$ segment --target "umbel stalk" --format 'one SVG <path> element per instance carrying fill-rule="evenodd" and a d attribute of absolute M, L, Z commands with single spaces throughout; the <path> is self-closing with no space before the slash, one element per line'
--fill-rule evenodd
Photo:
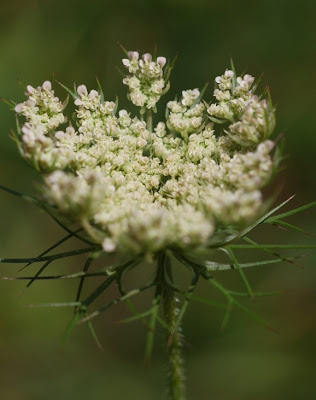
<path fill-rule="evenodd" d="M 170 400 L 185 400 L 185 380 L 183 368 L 182 349 L 182 341 L 181 328 L 178 322 L 178 318 L 179 310 L 177 305 L 178 301 L 177 294 L 174 288 L 172 287 L 173 279 L 172 271 L 169 257 L 164 254 L 159 256 L 158 263 L 158 268 L 161 271 L 162 283 L 161 287 L 162 303 L 164 318 L 168 328 L 166 336 L 168 363 L 168 376 L 167 387 Z"/>

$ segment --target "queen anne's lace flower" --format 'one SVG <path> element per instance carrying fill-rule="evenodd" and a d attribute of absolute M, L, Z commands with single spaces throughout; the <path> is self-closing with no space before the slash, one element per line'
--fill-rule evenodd
<path fill-rule="evenodd" d="M 128 98 L 141 109 L 140 119 L 126 110 L 118 110 L 115 102 L 103 100 L 103 95 L 97 90 L 88 91 L 85 85 L 78 86 L 75 98 L 76 113 L 72 122 L 68 122 L 68 127 L 61 128 L 69 119 L 63 114 L 67 101 L 63 103 L 55 96 L 51 82 L 47 81 L 37 88 L 28 86 L 26 92 L 28 99 L 14 108 L 16 112 L 25 117 L 25 122 L 21 129 L 19 146 L 25 159 L 44 176 L 46 185 L 45 196 L 59 212 L 80 223 L 95 242 L 102 243 L 106 252 L 121 250 L 136 253 L 152 253 L 168 248 L 188 249 L 206 245 L 216 231 L 248 224 L 259 214 L 262 204 L 261 189 L 268 181 L 274 168 L 270 153 L 274 145 L 268 138 L 274 129 L 274 114 L 270 99 L 255 96 L 254 78 L 250 75 L 239 77 L 231 70 L 216 78 L 214 95 L 218 103 L 210 105 L 203 101 L 199 89 L 183 91 L 181 99 L 167 102 L 166 122 L 159 122 L 152 128 L 151 111 L 156 109 L 156 104 L 169 87 L 170 66 L 164 57 L 153 58 L 149 53 L 141 56 L 133 50 L 123 62 L 129 74 L 122 81 L 128 88 Z M 149 117 L 146 123 L 142 115 L 147 111 Z"/>

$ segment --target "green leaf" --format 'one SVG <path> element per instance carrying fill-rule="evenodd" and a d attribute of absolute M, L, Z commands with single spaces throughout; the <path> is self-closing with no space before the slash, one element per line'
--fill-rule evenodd
<path fill-rule="evenodd" d="M 103 351 L 104 350 L 102 345 L 99 340 L 94 328 L 90 320 L 88 323 L 88 327 L 93 339 L 94 339 L 95 342 L 98 348 Z"/>
<path fill-rule="evenodd" d="M 125 302 L 127 306 L 134 315 L 140 315 L 140 314 L 135 307 L 128 298 Z M 157 315 L 157 320 L 161 325 L 163 328 L 168 329 L 168 328 L 165 322 Z M 149 325 L 145 318 L 142 318 L 141 322 L 148 328 L 149 328 Z"/>
<path fill-rule="evenodd" d="M 100 96 L 101 103 L 105 102 L 104 101 L 104 94 L 102 88 L 102 87 L 99 80 L 97 76 L 96 75 L 96 79 L 97 83 Z"/>
<path fill-rule="evenodd" d="M 204 298 L 194 295 L 192 296 L 192 300 L 198 301 L 199 302 L 213 307 L 222 309 L 226 309 L 226 304 L 214 301 Z"/>
<path fill-rule="evenodd" d="M 258 87 L 262 80 L 264 74 L 262 73 L 259 77 L 254 83 L 251 88 L 251 92 L 254 93 L 255 93 Z"/>
<path fill-rule="evenodd" d="M 111 307 L 127 299 L 136 295 L 153 286 L 154 284 L 155 283 L 151 282 L 138 289 L 134 289 L 125 294 L 125 295 L 118 298 L 108 303 L 104 306 L 88 315 L 80 320 L 78 323 L 84 323 L 94 318 L 107 310 Z M 85 301 L 81 304 L 88 305 Z"/>
<path fill-rule="evenodd" d="M 202 268 L 205 268 L 206 272 L 220 271 L 234 269 L 234 265 L 232 264 L 224 264 L 206 260 L 192 260 Z M 246 268 L 255 266 L 259 266 L 273 264 L 283 262 L 285 261 L 282 259 L 274 259 L 272 260 L 268 260 L 255 262 L 245 263 L 239 263 L 240 268 Z M 289 258 L 291 261 L 299 257 L 291 257 L 293 258 Z"/>
<path fill-rule="evenodd" d="M 195 99 L 192 106 L 191 107 L 191 108 L 198 104 L 199 103 L 200 103 L 209 85 L 209 82 L 206 82 L 203 87 L 201 91 L 199 96 Z"/>
<path fill-rule="evenodd" d="M 263 245 L 261 245 L 257 243 L 251 239 L 247 237 L 244 237 L 243 240 L 253 245 L 258 246 L 263 246 L 259 248 L 267 253 L 271 254 L 276 257 L 282 261 L 291 263 L 292 264 L 296 265 L 296 264 L 293 260 L 293 258 L 285 257 L 267 248 Z M 294 258 L 299 258 L 297 257 L 296 257 Z"/>
<path fill-rule="evenodd" d="M 197 286 L 200 275 L 196 272 L 194 270 L 194 274 L 190 285 L 188 289 L 185 293 L 185 298 L 181 307 L 179 311 L 179 313 L 175 323 L 174 330 L 176 332 L 177 332 L 185 313 L 189 303 L 192 297 L 196 287 Z"/>
<path fill-rule="evenodd" d="M 22 193 L 16 191 L 5 186 L 1 185 L 0 186 L 0 190 L 6 191 L 6 192 L 18 197 L 22 198 L 22 199 L 32 203 L 34 203 L 38 205 L 41 203 L 40 200 L 36 199 L 36 198 L 29 195 L 26 195 Z"/>
<path fill-rule="evenodd" d="M 156 323 L 160 305 L 161 297 L 161 296 L 158 289 L 155 297 L 154 297 L 152 305 L 150 312 L 151 312 L 151 317 L 149 322 L 149 326 L 146 340 L 144 361 L 145 365 L 149 365 L 151 359 L 153 348 L 154 342 L 154 338 Z"/>
<path fill-rule="evenodd" d="M 255 222 L 248 227 L 243 230 L 239 235 L 239 237 L 242 237 L 246 235 L 257 226 L 262 223 L 263 223 L 273 214 L 285 205 L 294 198 L 295 195 L 292 195 L 292 196 L 273 209 L 268 212 L 263 216 Z"/>
<path fill-rule="evenodd" d="M 231 68 L 233 72 L 232 85 L 232 92 L 233 92 L 237 85 L 237 75 L 233 60 L 232 57 L 230 61 L 231 65 Z"/>
<path fill-rule="evenodd" d="M 52 261 L 50 260 L 46 262 L 38 271 L 26 286 L 27 288 L 31 286 L 32 282 L 33 284 L 34 282 L 39 276 L 49 265 Z M 28 265 L 30 265 L 29 263 Z"/>
<path fill-rule="evenodd" d="M 119 291 L 123 296 L 126 292 L 123 286 L 123 280 L 126 273 L 140 264 L 143 259 L 142 257 L 136 257 L 136 258 L 124 264 L 120 265 L 116 267 L 112 267 L 112 270 L 114 270 L 116 274 L 116 279 Z"/>
<path fill-rule="evenodd" d="M 82 303 L 80 302 L 58 302 L 54 303 L 50 303 L 32 304 L 28 305 L 28 307 L 35 308 L 39 308 L 44 307 L 53 308 L 58 307 L 56 308 L 71 307 L 77 307 L 82 306 Z"/>
<path fill-rule="evenodd" d="M 299 207 L 284 213 L 273 216 L 272 217 L 267 219 L 265 222 L 269 223 L 273 223 L 275 219 L 276 220 L 279 220 L 296 214 L 306 210 L 312 207 L 316 206 L 316 201 L 315 201 L 313 202 L 312 202 L 303 206 Z"/>
<path fill-rule="evenodd" d="M 169 80 L 171 73 L 171 72 L 175 65 L 176 61 L 178 57 L 178 55 L 176 55 L 171 62 L 168 60 L 166 65 L 164 69 L 164 73 L 163 77 L 165 81 L 169 81 Z"/>
<path fill-rule="evenodd" d="M 156 62 L 157 58 L 157 54 L 158 48 L 157 50 L 157 46 L 155 43 L 152 56 L 153 60 L 155 60 Z"/>
<path fill-rule="evenodd" d="M 117 111 L 119 102 L 118 96 L 116 96 L 115 101 L 115 107 L 113 111 L 113 115 L 115 115 Z"/>
<path fill-rule="evenodd" d="M 265 297 L 279 295 L 285 294 L 285 292 L 283 291 L 275 291 L 271 292 L 254 292 L 254 297 Z M 234 296 L 243 297 L 249 297 L 248 293 L 235 291 L 230 290 L 230 294 Z"/>
<path fill-rule="evenodd" d="M 227 123 L 227 120 L 225 119 L 219 119 L 215 117 L 211 116 L 208 115 L 208 118 L 213 122 L 217 124 L 223 124 Z"/>
<path fill-rule="evenodd" d="M 68 340 L 72 331 L 76 325 L 80 317 L 79 313 L 78 313 L 73 316 L 73 317 L 66 328 L 64 333 L 62 337 L 62 348 L 64 348 L 66 343 Z"/>
<path fill-rule="evenodd" d="M 260 316 L 249 309 L 234 298 L 230 291 L 226 289 L 217 281 L 215 279 L 204 276 L 207 281 L 213 286 L 219 290 L 227 299 L 227 301 L 230 301 L 232 305 L 233 304 L 235 305 L 241 310 L 258 323 L 262 325 L 271 330 L 274 330 L 267 321 Z"/>
<path fill-rule="evenodd" d="M 237 269 L 246 287 L 250 297 L 253 298 L 253 292 L 249 282 L 237 259 L 234 253 L 230 247 L 227 247 L 227 249 L 223 249 L 223 250 L 228 256 L 232 261 Z"/>
<path fill-rule="evenodd" d="M 223 331 L 225 330 L 227 326 L 231 316 L 233 303 L 232 299 L 228 299 L 225 312 L 221 326 L 221 331 Z"/>
<path fill-rule="evenodd" d="M 107 279 L 94 290 L 82 303 L 83 304 L 87 307 L 98 297 L 108 288 L 115 279 L 115 276 L 112 276 Z"/>
<path fill-rule="evenodd" d="M 0 97 L 0 101 L 1 101 L 5 104 L 9 106 L 10 110 L 14 110 L 16 103 L 14 101 L 10 100 Z"/>
<path fill-rule="evenodd" d="M 117 42 L 117 43 L 123 52 L 126 57 L 128 57 L 128 52 L 123 45 L 119 42 Z"/>
<path fill-rule="evenodd" d="M 76 250 L 55 254 L 48 256 L 29 258 L 16 258 L 18 259 L 10 258 L 2 258 L 0 259 L 0 263 L 34 263 L 51 260 L 52 261 L 57 259 L 69 257 L 87 253 L 91 252 L 95 249 L 90 247 L 88 248 L 84 248 Z"/>
<path fill-rule="evenodd" d="M 233 301 L 236 306 L 245 313 L 251 318 L 259 324 L 263 326 L 272 331 L 276 332 L 276 330 L 271 326 L 269 322 L 256 313 L 252 311 L 248 308 L 235 299 Z"/>
<path fill-rule="evenodd" d="M 39 255 L 38 257 L 41 257 L 45 255 L 59 246 L 68 240 L 73 237 L 73 233 L 71 233 L 69 234 L 58 241 L 53 245 L 46 250 L 40 254 Z M 19 272 L 23 270 L 30 265 L 32 264 L 30 263 L 27 264 L 19 270 Z M 74 232 L 74 233 L 78 232 L 82 230 L 82 228 L 79 228 L 78 230 Z"/>
<path fill-rule="evenodd" d="M 296 249 L 316 249 L 316 245 L 298 245 L 292 244 L 288 245 L 278 244 L 265 244 L 261 245 L 257 244 L 257 245 L 252 244 L 248 245 L 237 244 L 235 245 L 230 245 L 231 248 L 236 249 L 264 249 L 262 248 L 269 249 Z"/>
<path fill-rule="evenodd" d="M 297 231 L 311 237 L 313 237 L 313 235 L 307 232 L 301 228 L 300 228 L 296 226 L 280 220 L 275 219 L 277 220 L 271 220 L 269 223 L 278 227 L 282 227 Z"/>
<path fill-rule="evenodd" d="M 170 81 L 167 81 L 166 85 L 165 86 L 165 87 L 161 93 L 161 96 L 165 95 L 170 89 Z M 157 109 L 155 106 L 154 111 L 156 113 L 157 113 Z"/>
<path fill-rule="evenodd" d="M 2 185 L 0 185 L 0 190 L 6 191 L 8 193 L 15 196 L 20 197 L 20 198 L 36 205 L 44 211 L 61 227 L 67 232 L 82 241 L 92 246 L 93 246 L 97 245 L 95 243 L 87 239 L 86 239 L 75 233 L 70 229 L 63 224 L 53 213 L 50 209 L 49 205 L 42 201 L 32 196 L 21 193 Z"/>
<path fill-rule="evenodd" d="M 65 90 L 66 90 L 66 91 L 74 100 L 78 99 L 78 95 L 73 91 L 66 86 L 60 82 L 56 80 L 57 83 Z"/>
<path fill-rule="evenodd" d="M 85 278 L 85 275 L 89 269 L 93 260 L 94 259 L 89 257 L 86 261 L 82 272 L 84 273 L 84 274 L 80 279 L 79 285 L 78 286 L 76 298 L 76 302 L 78 302 L 80 299 L 81 294 Z"/>
<path fill-rule="evenodd" d="M 149 309 L 141 313 L 137 313 L 137 314 L 127 318 L 119 320 L 118 322 L 121 323 L 128 323 L 132 322 L 137 321 L 140 319 L 143 319 L 152 314 L 152 309 Z"/>
<path fill-rule="evenodd" d="M 22 80 L 18 78 L 17 81 L 20 87 L 25 91 L 26 91 L 26 86 L 22 81 Z"/>
<path fill-rule="evenodd" d="M 76 273 L 64 275 L 58 275 L 40 276 L 36 277 L 32 276 L 12 277 L 1 277 L 1 279 L 6 280 L 33 280 L 31 279 L 38 280 L 44 280 L 65 279 L 76 279 L 84 277 L 87 278 L 101 277 L 113 275 L 114 274 L 108 271 L 109 270 L 104 269 L 104 271 L 100 270 L 99 272 L 87 273 L 85 273 L 81 271 Z"/>
<path fill-rule="evenodd" d="M 42 203 L 41 202 L 40 206 L 60 227 L 70 234 L 71 234 L 78 239 L 83 242 L 92 246 L 96 246 L 96 243 L 89 240 L 76 233 L 70 229 L 64 224 L 51 212 L 49 208 L 46 204 Z"/>

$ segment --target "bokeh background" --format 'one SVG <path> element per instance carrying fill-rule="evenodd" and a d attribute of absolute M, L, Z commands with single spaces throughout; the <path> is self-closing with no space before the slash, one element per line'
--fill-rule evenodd
<path fill-rule="evenodd" d="M 185 88 L 202 87 L 205 82 L 222 73 L 228 67 L 232 56 L 238 70 L 258 76 L 264 71 L 263 82 L 268 83 L 277 109 L 277 132 L 286 135 L 286 168 L 271 191 L 282 189 L 280 200 L 296 192 L 292 207 L 315 200 L 315 161 L 316 139 L 315 117 L 316 93 L 316 37 L 315 32 L 316 2 L 309 0 L 294 1 L 286 0 L 244 1 L 206 0 L 70 1 L 11 0 L 0 5 L 0 96 L 20 101 L 24 98 L 17 80 L 37 86 L 55 73 L 58 79 L 67 85 L 86 83 L 90 88 L 95 86 L 95 74 L 100 79 L 107 98 L 112 99 L 118 94 L 123 108 L 126 102 L 121 78 L 115 67 L 120 66 L 122 54 L 116 42 L 120 42 L 127 48 L 148 52 L 157 44 L 159 54 L 169 57 L 179 56 L 173 74 L 170 98 Z M 27 289 L 22 281 L 0 281 L 0 398 L 5 400 L 106 399 L 162 399 L 165 366 L 164 349 L 158 333 L 155 354 L 150 368 L 143 368 L 143 349 L 146 330 L 141 323 L 119 324 L 118 320 L 128 314 L 123 306 L 113 309 L 96 321 L 96 327 L 105 351 L 98 351 L 85 326 L 76 329 L 63 351 L 60 345 L 62 334 L 72 314 L 70 309 L 27 308 L 26 304 L 50 301 L 70 301 L 75 297 L 75 282 L 40 282 Z M 225 333 L 220 331 L 222 312 L 200 304 L 191 303 L 185 320 L 188 396 L 195 400 L 284 400 L 307 400 L 315 398 L 316 334 L 316 257 L 312 253 L 299 262 L 299 267 L 286 263 L 249 271 L 248 276 L 256 290 L 281 290 L 287 293 L 280 296 L 259 299 L 249 305 L 272 323 L 279 333 L 275 334 L 236 311 Z M 30 205 L 1 191 L 0 196 L 0 257 L 36 256 L 64 234 L 49 218 Z M 14 115 L 5 104 L 0 104 L 1 131 L 0 140 L 0 183 L 25 193 L 35 193 L 36 175 L 20 158 L 9 134 L 15 123 Z M 315 238 L 270 227 L 256 234 L 256 239 L 268 242 L 315 244 Z M 315 211 L 310 210 L 290 220 L 316 235 Z M 63 261 L 51 267 L 51 272 L 80 271 L 85 258 L 77 258 L 72 261 Z M 231 287 L 240 288 L 239 277 L 233 270 L 217 276 L 221 281 Z M 17 266 L 1 265 L 0 276 L 17 274 Z M 217 295 L 202 283 L 198 294 L 211 299 Z M 135 282 L 141 274 L 132 277 Z"/>

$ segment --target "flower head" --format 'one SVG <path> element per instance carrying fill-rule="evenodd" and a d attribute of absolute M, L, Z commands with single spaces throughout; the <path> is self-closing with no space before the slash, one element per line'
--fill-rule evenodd
<path fill-rule="evenodd" d="M 123 64 L 128 70 L 129 74 L 123 79 L 123 83 L 128 86 L 129 90 L 128 97 L 134 105 L 141 107 L 143 112 L 147 109 L 155 109 L 157 103 L 162 95 L 168 90 L 169 84 L 165 80 L 163 69 L 166 63 L 166 57 L 157 57 L 154 61 L 152 55 L 148 53 L 143 54 L 139 60 L 139 53 L 131 50 L 128 54 L 129 59 L 123 59 Z"/>
<path fill-rule="evenodd" d="M 216 231 L 241 227 L 250 223 L 260 212 L 262 205 L 261 189 L 268 181 L 274 167 L 270 154 L 274 144 L 268 139 L 274 128 L 274 114 L 270 100 L 254 95 L 254 79 L 250 74 L 238 78 L 231 69 L 216 78 L 214 95 L 218 103 L 208 104 L 203 100 L 199 89 L 183 90 L 181 99 L 167 102 L 165 121 L 159 121 L 152 127 L 151 118 L 144 122 L 143 112 L 150 113 L 167 89 L 170 69 L 164 56 L 155 58 L 149 53 L 141 55 L 135 51 L 130 51 L 123 64 L 129 72 L 122 82 L 128 87 L 128 97 L 133 104 L 141 108 L 140 118 L 125 110 L 117 110 L 117 103 L 105 100 L 99 91 L 87 89 L 85 85 L 78 86 L 74 101 L 76 108 L 75 116 L 72 120 L 64 115 L 65 104 L 55 96 L 51 81 L 45 81 L 42 86 L 35 88 L 28 86 L 26 92 L 28 99 L 15 107 L 15 111 L 26 119 L 21 130 L 20 142 L 24 158 L 45 177 L 45 197 L 59 212 L 80 223 L 93 240 L 101 244 L 106 252 L 119 251 L 137 253 L 154 253 L 168 248 L 185 249 L 206 246 Z"/>

